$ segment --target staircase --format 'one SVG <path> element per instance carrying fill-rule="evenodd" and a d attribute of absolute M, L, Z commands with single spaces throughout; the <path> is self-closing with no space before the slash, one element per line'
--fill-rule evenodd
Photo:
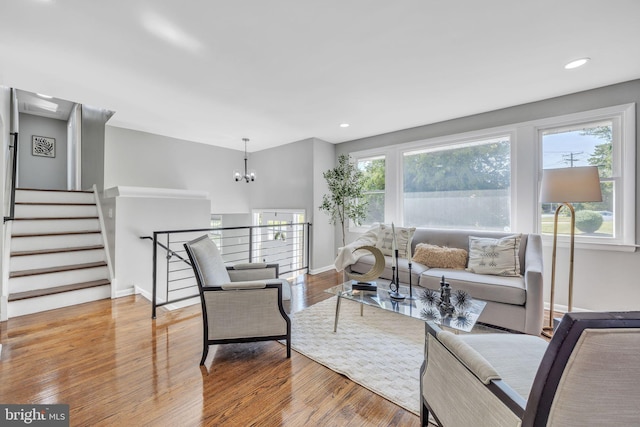
<path fill-rule="evenodd" d="M 11 230 L 8 293 L 8 318 L 111 297 L 107 259 L 97 207 L 93 192 L 17 189 L 15 214 Z"/>

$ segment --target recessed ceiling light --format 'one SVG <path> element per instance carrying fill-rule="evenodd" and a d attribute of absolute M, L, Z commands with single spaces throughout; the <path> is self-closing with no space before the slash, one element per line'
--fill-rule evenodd
<path fill-rule="evenodd" d="M 342 128 L 346 128 L 350 126 L 348 123 L 341 123 L 340 126 Z"/>
<path fill-rule="evenodd" d="M 563 67 L 566 69 L 572 69 L 580 67 L 586 64 L 590 59 L 591 58 L 582 58 L 575 60 L 568 63 Z"/>

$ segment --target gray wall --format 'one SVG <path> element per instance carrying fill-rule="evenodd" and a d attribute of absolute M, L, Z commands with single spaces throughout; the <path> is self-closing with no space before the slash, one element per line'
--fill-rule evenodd
<path fill-rule="evenodd" d="M 19 141 L 18 164 L 18 185 L 22 188 L 53 189 L 63 190 L 67 188 L 67 122 L 65 121 L 28 114 L 19 113 Z M 32 135 L 55 138 L 55 157 L 41 157 L 32 155 Z"/>
<path fill-rule="evenodd" d="M 233 170 L 242 166 L 243 152 L 143 132 L 107 126 L 105 134 L 105 161 L 104 182 L 105 188 L 121 186 L 147 187 L 207 191 L 211 200 L 211 212 L 220 214 L 235 213 L 246 213 L 250 211 L 248 198 L 249 184 L 236 183 L 233 179 Z"/>
<path fill-rule="evenodd" d="M 95 185 L 99 191 L 104 189 L 105 151 L 105 124 L 112 114 L 111 112 L 104 110 L 82 105 L 81 146 L 81 188 L 85 190 L 90 189 Z"/>

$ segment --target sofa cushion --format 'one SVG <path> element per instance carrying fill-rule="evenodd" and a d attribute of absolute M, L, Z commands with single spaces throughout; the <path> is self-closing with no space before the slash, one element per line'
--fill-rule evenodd
<path fill-rule="evenodd" d="M 493 231 L 474 230 L 474 231 L 465 230 L 437 229 L 417 228 L 412 239 L 412 244 L 414 248 L 420 243 L 426 243 L 444 247 L 469 249 L 469 236 L 496 238 L 500 238 L 511 235 L 512 233 Z M 520 273 L 524 275 L 525 261 L 525 254 L 527 245 L 528 235 L 523 233 L 520 240 L 519 259 L 521 269 Z"/>
<path fill-rule="evenodd" d="M 474 273 L 481 274 L 487 274 L 505 276 L 519 276 L 521 271 L 520 267 L 519 254 L 521 235 L 513 235 L 497 239 L 492 238 L 469 236 L 469 260 L 467 270 Z"/>
<path fill-rule="evenodd" d="M 450 269 L 441 269 L 435 268 L 425 270 L 420 277 L 419 286 L 435 290 L 440 290 L 440 282 L 443 275 L 454 291 L 460 289 L 467 292 L 474 298 L 483 300 L 516 305 L 524 305 L 526 301 L 526 294 L 524 281 L 524 277 L 512 277 L 488 275 L 480 275 L 466 271 Z"/>
<path fill-rule="evenodd" d="M 416 246 L 416 250 L 412 260 L 414 261 L 432 268 L 444 268 L 463 269 L 466 267 L 467 259 L 467 251 L 463 249 L 443 247 L 422 243 L 421 243 Z"/>
<path fill-rule="evenodd" d="M 406 258 L 409 246 L 411 243 L 412 237 L 416 229 L 415 227 L 407 228 L 399 227 L 395 227 L 396 241 L 397 242 L 398 256 L 402 258 Z M 391 256 L 392 252 L 393 230 L 392 226 L 381 224 L 379 228 L 376 246 L 384 255 Z"/>

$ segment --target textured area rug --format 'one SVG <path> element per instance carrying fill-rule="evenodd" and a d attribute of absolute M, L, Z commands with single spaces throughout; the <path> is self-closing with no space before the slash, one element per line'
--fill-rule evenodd
<path fill-rule="evenodd" d="M 424 359 L 424 345 L 425 323 L 419 320 L 367 306 L 364 307 L 364 316 L 360 317 L 360 304 L 342 299 L 337 333 L 333 333 L 336 305 L 336 296 L 291 315 L 292 323 L 292 349 L 337 372 L 377 394 L 419 416 L 420 405 L 419 386 L 419 371 Z"/>

